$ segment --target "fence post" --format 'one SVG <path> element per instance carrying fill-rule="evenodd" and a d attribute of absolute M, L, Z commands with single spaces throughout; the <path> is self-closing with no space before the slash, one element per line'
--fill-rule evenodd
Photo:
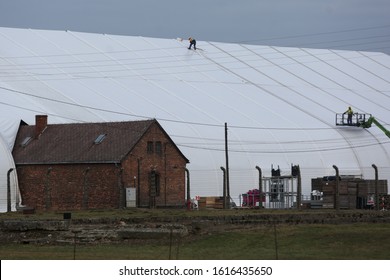
<path fill-rule="evenodd" d="M 297 181 L 298 179 L 297 184 L 297 209 L 301 209 L 301 203 L 302 193 L 301 178 L 301 174 L 299 165 L 296 166 L 297 170 Z"/>
<path fill-rule="evenodd" d="M 374 167 L 375 173 L 375 195 L 374 199 L 375 203 L 375 210 L 379 210 L 379 202 L 378 185 L 378 170 L 376 165 L 374 164 L 372 164 L 373 169 Z"/>
<path fill-rule="evenodd" d="M 190 186 L 190 174 L 188 169 L 186 168 L 185 167 L 185 171 L 187 179 L 187 209 L 190 210 L 191 210 L 191 203 Z"/>
<path fill-rule="evenodd" d="M 254 167 L 258 170 L 259 174 L 259 207 L 260 209 L 263 208 L 263 201 L 262 203 L 263 198 L 262 177 L 262 171 L 260 167 L 258 166 Z"/>
<path fill-rule="evenodd" d="M 11 212 L 11 187 L 10 176 L 11 172 L 15 169 L 14 168 L 10 168 L 7 173 L 7 212 Z"/>
<path fill-rule="evenodd" d="M 336 210 L 339 210 L 340 208 L 339 191 L 339 170 L 337 166 L 335 165 L 333 165 L 334 170 L 335 168 L 336 174 L 336 181 L 335 179 L 336 183 L 335 196 L 334 206 Z"/>

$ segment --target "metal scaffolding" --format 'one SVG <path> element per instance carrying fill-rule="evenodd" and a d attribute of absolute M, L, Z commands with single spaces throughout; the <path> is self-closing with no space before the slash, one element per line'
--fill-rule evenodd
<path fill-rule="evenodd" d="M 263 182 L 263 195 L 265 196 L 265 200 L 262 205 L 266 208 L 275 209 L 285 209 L 296 208 L 298 183 L 297 177 L 291 176 L 280 176 L 276 177 L 266 177 L 262 178 Z"/>

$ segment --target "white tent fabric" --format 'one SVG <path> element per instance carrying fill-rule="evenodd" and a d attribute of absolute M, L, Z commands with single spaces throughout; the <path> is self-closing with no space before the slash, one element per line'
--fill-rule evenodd
<path fill-rule="evenodd" d="M 374 177 L 373 163 L 378 166 L 380 179 L 390 179 L 390 139 L 376 126 L 366 129 L 354 127 L 335 127 L 335 113 L 344 112 L 349 105 L 357 112 L 371 113 L 387 128 L 390 121 L 390 57 L 382 53 L 277 47 L 197 41 L 198 51 L 188 50 L 188 41 L 165 39 L 58 31 L 0 28 L 0 119 L 13 116 L 33 125 L 35 114 L 49 114 L 49 123 L 110 121 L 156 118 L 190 161 L 191 195 L 222 195 L 222 172 L 220 167 L 225 165 L 224 142 L 224 122 L 228 125 L 231 195 L 234 200 L 242 193 L 257 186 L 258 174 L 254 166 L 261 166 L 264 176 L 270 176 L 271 165 L 280 167 L 283 174 L 290 174 L 291 164 L 299 164 L 303 178 L 303 192 L 309 194 L 311 178 L 334 175 L 333 165 L 338 165 L 341 174 L 362 176 L 368 180 Z M 1 131 L 5 142 L 12 142 L 10 136 L 5 136 L 2 126 Z M 2 181 L 7 169 L 10 165 L 1 170 Z"/>
<path fill-rule="evenodd" d="M 5 119 L 0 119 L 0 153 L 1 157 L 0 166 L 0 212 L 7 212 L 8 208 L 8 200 L 7 196 L 8 190 L 9 187 L 10 209 L 12 211 L 16 211 L 17 205 L 20 205 L 21 201 L 20 193 L 18 187 L 18 183 L 16 171 L 15 166 L 11 152 L 13 147 L 17 131 L 18 131 L 20 120 L 16 120 L 11 117 Z"/>

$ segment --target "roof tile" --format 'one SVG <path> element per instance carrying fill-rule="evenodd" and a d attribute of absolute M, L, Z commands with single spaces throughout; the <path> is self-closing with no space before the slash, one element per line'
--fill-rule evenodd
<path fill-rule="evenodd" d="M 46 130 L 42 133 L 38 139 L 33 139 L 26 145 L 21 145 L 26 137 L 33 137 L 35 126 L 21 126 L 15 142 L 13 153 L 16 164 L 28 164 L 69 163 L 104 162 L 119 162 L 129 153 L 155 120 L 148 120 L 144 121 L 117 122 L 99 123 L 54 124 L 47 126 Z M 99 143 L 95 145 L 95 141 L 99 135 L 106 135 L 104 139 Z"/>

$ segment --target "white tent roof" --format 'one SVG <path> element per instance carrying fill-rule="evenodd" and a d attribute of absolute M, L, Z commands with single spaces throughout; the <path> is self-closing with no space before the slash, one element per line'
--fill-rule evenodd
<path fill-rule="evenodd" d="M 310 178 L 335 174 L 332 165 L 338 165 L 341 174 L 363 175 L 367 180 L 375 177 L 371 164 L 378 165 L 380 179 L 390 179 L 390 140 L 375 126 L 369 129 L 335 126 L 335 114 L 345 111 L 349 105 L 357 112 L 371 113 L 385 126 L 390 123 L 390 57 L 382 53 L 293 48 L 197 41 L 198 51 L 188 50 L 188 42 L 179 40 L 81 33 L 77 32 L 0 28 L 0 118 L 16 117 L 33 125 L 35 114 L 48 114 L 50 123 L 129 120 L 156 117 L 190 161 L 192 195 L 222 195 L 222 172 L 219 167 L 224 165 L 224 123 L 228 123 L 231 194 L 233 198 L 257 186 L 257 165 L 261 167 L 265 176 L 270 176 L 271 165 L 280 167 L 283 174 L 290 174 L 291 164 L 299 164 L 303 178 L 303 190 L 307 195 L 310 190 Z M 2 135 L 9 143 L 9 136 Z"/>

